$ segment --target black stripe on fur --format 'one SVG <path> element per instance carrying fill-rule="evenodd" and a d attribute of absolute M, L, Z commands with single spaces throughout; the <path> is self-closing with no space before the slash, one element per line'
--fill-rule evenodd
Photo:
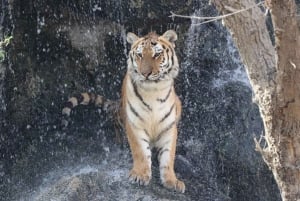
<path fill-rule="evenodd" d="M 72 109 L 74 107 L 72 103 L 72 102 L 69 101 L 64 103 L 64 108 L 68 108 Z"/>
<path fill-rule="evenodd" d="M 161 131 L 160 131 L 158 135 L 158 139 L 160 139 L 162 135 L 168 131 L 174 126 L 176 122 L 174 121 L 171 123 Z"/>
<path fill-rule="evenodd" d="M 150 136 L 150 134 L 149 133 L 145 128 L 144 131 L 149 138 Z"/>
<path fill-rule="evenodd" d="M 171 93 L 172 89 L 171 87 L 169 91 L 168 92 L 168 93 L 164 99 L 157 98 L 157 102 L 158 101 L 162 103 L 164 103 L 169 97 Z"/>
<path fill-rule="evenodd" d="M 130 109 L 131 112 L 142 121 L 144 121 L 144 120 L 134 108 L 129 101 L 128 102 Z"/>
<path fill-rule="evenodd" d="M 161 123 L 169 117 L 174 108 L 175 104 L 175 102 L 171 107 L 169 111 L 168 110 L 168 114 L 167 112 L 164 117 L 158 122 Z"/>
<path fill-rule="evenodd" d="M 77 99 L 78 104 L 79 104 L 83 102 L 84 98 L 82 94 L 77 94 L 73 97 Z"/>
<path fill-rule="evenodd" d="M 143 97 L 139 94 L 136 84 L 131 80 L 131 82 L 133 86 L 134 92 L 135 94 L 138 98 L 149 111 L 152 111 L 152 108 L 144 101 Z"/>
<path fill-rule="evenodd" d="M 158 155 L 159 160 L 160 158 L 164 152 L 168 152 L 171 150 L 167 148 L 163 149 L 160 149 Z"/>

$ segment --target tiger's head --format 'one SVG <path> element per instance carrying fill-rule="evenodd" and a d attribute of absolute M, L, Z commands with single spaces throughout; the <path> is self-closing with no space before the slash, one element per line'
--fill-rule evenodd
<path fill-rule="evenodd" d="M 128 62 L 128 71 L 131 77 L 135 81 L 150 81 L 157 82 L 165 80 L 172 80 L 178 75 L 179 67 L 178 60 L 174 49 L 175 45 L 174 43 L 177 39 L 177 34 L 172 30 L 167 30 L 162 36 L 158 35 L 154 32 L 151 32 L 145 36 L 139 37 L 133 33 L 129 32 L 127 35 L 127 40 L 131 45 L 131 49 L 129 53 Z"/>

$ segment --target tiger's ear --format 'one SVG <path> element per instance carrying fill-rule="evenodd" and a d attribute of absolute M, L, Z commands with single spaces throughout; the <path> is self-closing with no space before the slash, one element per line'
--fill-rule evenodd
<path fill-rule="evenodd" d="M 174 43 L 177 39 L 177 35 L 175 31 L 173 30 L 169 30 L 165 32 L 162 36 L 166 39 L 172 43 Z"/>
<path fill-rule="evenodd" d="M 131 44 L 132 44 L 140 38 L 135 34 L 131 32 L 128 32 L 127 35 L 127 42 Z"/>

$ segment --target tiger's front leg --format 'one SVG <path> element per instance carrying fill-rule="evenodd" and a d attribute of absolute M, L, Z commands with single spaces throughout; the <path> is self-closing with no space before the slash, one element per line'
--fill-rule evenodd
<path fill-rule="evenodd" d="M 172 125 L 174 126 L 167 132 L 162 135 L 156 143 L 156 147 L 158 148 L 158 156 L 160 172 L 160 177 L 163 184 L 166 188 L 172 189 L 182 193 L 184 193 L 185 189 L 185 184 L 176 177 L 174 169 L 174 164 L 176 148 L 177 133 L 177 129 L 176 125 Z"/>
<path fill-rule="evenodd" d="M 137 183 L 141 185 L 148 185 L 151 179 L 151 151 L 149 143 L 149 138 L 145 132 L 145 131 L 133 127 L 130 123 L 126 122 L 126 131 L 131 151 L 133 159 L 133 166 L 130 172 L 129 177 L 130 180 Z"/>

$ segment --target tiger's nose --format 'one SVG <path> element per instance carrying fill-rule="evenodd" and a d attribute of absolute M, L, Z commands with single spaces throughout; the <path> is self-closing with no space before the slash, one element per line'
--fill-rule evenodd
<path fill-rule="evenodd" d="M 146 78 L 147 78 L 151 75 L 152 71 L 149 69 L 148 70 L 144 70 L 140 73 Z"/>
<path fill-rule="evenodd" d="M 146 78 L 148 78 L 151 74 L 151 72 L 146 72 L 148 73 L 142 73 L 142 75 Z"/>

